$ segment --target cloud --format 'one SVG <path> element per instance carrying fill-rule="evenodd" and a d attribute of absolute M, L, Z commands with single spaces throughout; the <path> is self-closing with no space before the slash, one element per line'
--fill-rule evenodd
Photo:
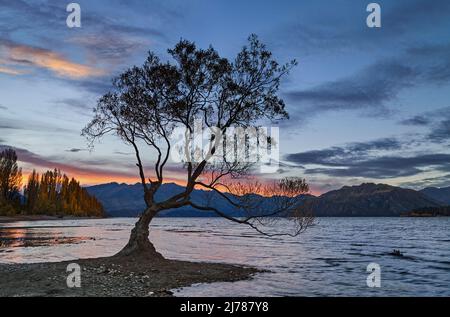
<path fill-rule="evenodd" d="M 40 132 L 46 131 L 56 133 L 54 132 L 63 133 L 68 133 L 72 134 L 75 132 L 74 130 L 55 125 L 55 124 L 40 122 L 41 121 L 26 120 L 16 119 L 4 118 L 0 116 L 0 130 L 4 129 L 9 130 L 33 131 Z"/>
<path fill-rule="evenodd" d="M 450 12 L 450 3 L 446 0 L 436 0 L 433 6 L 429 6 L 429 1 L 425 0 L 414 0 L 412 1 L 408 1 L 400 2 L 394 9 L 383 16 L 384 24 L 394 29 L 394 31 L 406 33 L 411 30 L 417 30 L 417 28 L 433 28 L 442 23 L 447 23 Z"/>
<path fill-rule="evenodd" d="M 94 94 L 97 95 L 102 95 L 111 90 L 112 86 L 112 82 L 110 77 L 106 78 L 92 79 L 93 78 L 78 81 L 74 82 L 77 86 L 84 90 Z"/>
<path fill-rule="evenodd" d="M 14 147 L 6 145 L 0 145 L 0 150 L 11 148 L 15 150 L 17 154 L 19 162 L 27 163 L 31 165 L 35 168 L 59 169 L 63 172 L 73 175 L 78 175 L 95 177 L 128 178 L 137 178 L 135 173 L 131 172 L 121 171 L 115 169 L 113 170 L 101 169 L 97 167 L 94 168 L 90 167 L 83 167 L 80 162 L 72 164 L 62 163 L 55 160 L 51 159 L 45 157 L 34 153 L 28 150 L 21 148 Z M 101 163 L 104 165 L 105 161 Z"/>
<path fill-rule="evenodd" d="M 378 179 L 385 179 L 399 177 L 413 176 L 421 173 L 431 168 L 442 171 L 446 171 L 450 170 L 450 154 L 429 154 L 411 157 L 391 156 L 385 156 L 356 162 L 348 161 L 346 165 L 340 168 L 315 168 L 306 170 L 304 174 L 321 174 L 333 177 L 360 177 Z"/>
<path fill-rule="evenodd" d="M 431 120 L 430 119 L 425 117 L 425 116 L 420 115 L 416 115 L 416 116 L 400 121 L 400 124 L 404 125 L 413 126 L 426 126 L 430 124 L 431 122 Z"/>
<path fill-rule="evenodd" d="M 407 125 L 427 127 L 431 130 L 424 137 L 425 141 L 437 143 L 441 143 L 445 142 L 450 141 L 450 107 L 445 107 L 443 108 L 426 112 L 401 121 L 400 120 L 400 124 Z"/>
<path fill-rule="evenodd" d="M 388 112 L 386 102 L 394 100 L 401 89 L 412 85 L 412 79 L 416 77 L 415 72 L 411 67 L 394 62 L 385 62 L 383 61 L 375 64 L 350 77 L 323 84 L 308 90 L 299 90 L 286 93 L 287 100 L 292 104 L 299 105 L 306 107 L 302 115 L 302 117 L 326 111 L 359 110 L 370 110 L 384 114 Z"/>
<path fill-rule="evenodd" d="M 140 0 L 117 0 L 117 3 L 121 5 L 122 7 L 138 13 L 147 12 L 145 13 L 151 12 L 164 22 L 169 22 L 175 20 L 179 20 L 183 19 L 184 15 L 183 14 L 190 5 L 184 2 L 177 2 L 175 6 L 170 7 L 170 1 L 163 2 L 156 0 L 148 0 L 144 2 Z"/>
<path fill-rule="evenodd" d="M 349 160 L 360 160 L 364 159 L 374 151 L 385 151 L 398 150 L 402 148 L 403 144 L 395 138 L 384 138 L 368 142 L 361 142 L 351 143 L 341 147 L 333 147 L 326 149 L 309 151 L 300 153 L 288 154 L 285 158 L 287 161 L 302 165 L 311 164 L 330 166 L 339 166 L 346 165 Z"/>
<path fill-rule="evenodd" d="M 53 46 L 60 49 L 68 44 L 75 44 L 79 51 L 84 49 L 91 60 L 94 56 L 99 60 L 103 58 L 110 62 L 117 62 L 117 59 L 125 60 L 134 52 L 142 49 L 143 45 L 148 43 L 148 38 L 166 39 L 163 27 L 158 28 L 153 25 L 155 21 L 160 21 L 163 26 L 170 24 L 176 17 L 173 13 L 165 14 L 169 10 L 163 5 L 155 3 L 145 12 L 141 9 L 148 3 L 137 2 L 132 5 L 136 8 L 131 8 L 130 2 L 126 4 L 121 1 L 109 1 L 108 6 L 117 10 L 104 12 L 105 8 L 92 2 L 80 3 L 82 10 L 82 28 L 76 30 L 76 34 L 66 26 L 67 13 L 66 8 L 67 3 L 57 3 L 50 1 L 41 1 L 37 3 L 31 3 L 21 0 L 10 1 L 0 0 L 0 37 L 11 40 L 19 32 L 26 33 L 29 38 L 41 43 L 47 43 L 46 47 Z M 129 19 L 128 10 L 136 10 L 134 14 L 145 15 L 145 19 Z M 113 63 L 109 66 L 118 66 Z"/>
<path fill-rule="evenodd" d="M 382 8 L 382 28 L 372 29 L 366 27 L 365 22 L 367 15 L 365 9 L 369 2 L 361 1 L 354 1 L 350 4 L 344 3 L 336 3 L 335 6 L 341 6 L 342 10 L 329 10 L 318 2 L 317 6 L 309 4 L 309 10 L 313 12 L 312 17 L 304 16 L 287 23 L 270 34 L 271 41 L 275 47 L 281 47 L 305 56 L 315 56 L 324 54 L 361 51 L 378 50 L 387 46 L 394 47 L 411 44 L 423 39 L 427 39 L 430 30 L 433 31 L 437 28 L 448 28 L 449 22 L 448 17 L 450 13 L 450 2 L 446 0 L 436 0 L 431 7 L 428 0 L 414 0 L 393 2 L 380 0 L 380 4 Z M 319 23 L 310 20 L 316 18 L 315 13 L 319 12 L 322 16 Z"/>
<path fill-rule="evenodd" d="M 72 148 L 65 151 L 68 152 L 77 153 L 82 151 L 86 151 L 86 149 Z"/>
<path fill-rule="evenodd" d="M 132 155 L 134 155 L 134 153 L 130 152 L 114 151 L 113 153 L 115 154 L 127 156 Z"/>
<path fill-rule="evenodd" d="M 49 70 L 59 76 L 68 78 L 77 79 L 101 75 L 105 73 L 98 69 L 77 63 L 71 61 L 60 54 L 47 49 L 14 43 L 9 41 L 1 41 L 2 52 L 4 56 L 3 59 L 8 61 L 10 64 L 19 65 L 23 67 L 27 67 L 32 66 Z"/>
<path fill-rule="evenodd" d="M 0 0 L 0 4 L 1 12 L 5 13 L 0 21 L 3 32 L 22 30 L 35 31 L 38 33 L 43 29 L 49 30 L 53 32 L 67 30 L 66 23 L 67 14 L 66 9 L 67 3 L 56 3 L 53 1 L 41 1 L 38 3 L 31 4 L 27 1 L 19 0 L 12 1 L 4 0 Z M 103 12 L 99 12 L 95 7 L 84 3 L 80 4 L 82 8 L 82 20 L 83 26 L 87 26 L 91 29 L 97 31 L 106 31 L 110 30 L 114 33 L 152 35 L 164 36 L 159 30 L 146 26 L 137 26 L 129 24 L 130 20 L 119 19 L 118 17 L 112 18 Z M 158 17 L 163 16 L 167 20 L 176 18 L 176 15 L 164 15 L 167 11 L 166 7 L 160 5 L 152 6 L 151 14 Z M 140 1 L 134 4 L 138 13 L 143 14 L 141 9 L 144 4 Z M 115 1 L 109 1 L 109 5 L 113 7 Z M 128 9 L 130 0 L 124 8 Z M 62 27 L 55 30 L 55 26 Z"/>
<path fill-rule="evenodd" d="M 138 173 L 134 161 L 126 160 L 126 162 L 109 158 L 104 159 L 100 158 L 85 159 L 81 160 L 66 159 L 64 160 L 71 163 L 61 162 L 62 158 L 50 157 L 46 157 L 35 153 L 23 148 L 20 148 L 4 144 L 0 144 L 0 151 L 11 147 L 17 154 L 19 162 L 25 163 L 34 169 L 58 169 L 72 177 L 73 177 L 85 184 L 96 184 L 114 181 L 131 183 L 135 183 L 139 181 Z M 167 165 L 165 169 L 165 181 L 181 183 L 185 182 L 185 169 L 180 165 Z M 146 171 L 147 177 L 154 177 L 152 168 Z M 107 166 L 113 166 L 108 169 Z"/>
<path fill-rule="evenodd" d="M 430 131 L 426 137 L 427 141 L 438 143 L 445 143 L 450 141 L 450 107 L 446 107 L 438 110 L 430 114 L 430 117 L 434 119 L 429 125 Z"/>
<path fill-rule="evenodd" d="M 430 141 L 440 143 L 450 141 L 450 119 L 446 120 L 444 120 L 438 123 L 438 125 L 432 129 L 432 130 L 428 135 L 427 137 Z"/>
<path fill-rule="evenodd" d="M 345 78 L 325 83 L 307 90 L 296 90 L 284 93 L 290 104 L 304 106 L 303 110 L 299 110 L 293 114 L 302 117 L 326 111 L 359 110 L 370 110 L 370 114 L 386 115 L 390 113 L 389 104 L 396 100 L 402 90 L 420 85 L 441 85 L 450 81 L 450 44 L 444 44 L 409 48 L 402 57 L 382 59 Z"/>
<path fill-rule="evenodd" d="M 404 182 L 400 184 L 402 187 L 406 187 L 411 188 L 418 190 L 428 187 L 437 187 L 439 188 L 446 187 L 450 186 L 450 174 L 444 174 L 437 177 L 433 177 L 425 178 L 417 180 L 410 182 Z"/>
<path fill-rule="evenodd" d="M 391 138 L 386 138 L 364 143 L 351 143 L 341 147 L 333 147 L 325 149 L 291 154 L 286 156 L 286 161 L 314 167 L 306 167 L 304 174 L 314 175 L 318 174 L 333 177 L 358 177 L 378 179 L 412 176 L 431 169 L 437 171 L 450 171 L 450 154 L 443 153 L 429 154 L 420 154 L 413 156 L 405 156 L 391 153 L 406 149 L 410 143 Z"/>
<path fill-rule="evenodd" d="M 127 37 L 118 35 L 114 33 L 108 32 L 99 37 L 98 34 L 92 34 L 75 37 L 69 40 L 70 42 L 87 50 L 89 59 L 94 63 L 121 64 L 133 54 L 137 52 L 144 51 L 149 48 L 149 41 L 128 36 Z"/>
<path fill-rule="evenodd" d="M 13 32 L 20 30 L 32 30 L 37 27 L 41 26 L 60 25 L 65 22 L 66 13 L 63 6 L 52 4 L 48 2 L 42 2 L 38 4 L 31 4 L 26 1 L 20 0 L 11 1 L 5 0 L 0 0 L 1 15 L 0 26 L 1 33 L 8 35 Z"/>
<path fill-rule="evenodd" d="M 19 70 L 3 66 L 0 65 L 0 73 L 3 73 L 9 75 L 21 75 L 26 73 L 25 71 L 21 70 Z"/>
<path fill-rule="evenodd" d="M 58 106 L 65 106 L 69 108 L 79 110 L 79 112 L 81 112 L 85 113 L 92 109 L 94 105 L 90 101 L 86 101 L 87 97 L 83 98 L 66 98 L 58 99 L 54 100 L 54 104 Z"/>
<path fill-rule="evenodd" d="M 165 33 L 154 26 L 156 19 L 148 18 L 154 16 L 166 22 L 175 18 L 173 12 L 169 14 L 163 13 L 170 10 L 163 5 L 155 4 L 153 10 L 147 15 L 146 19 L 136 19 L 130 20 L 127 14 L 131 8 L 120 1 L 111 1 L 110 6 L 119 6 L 120 10 L 110 11 L 106 15 L 101 7 L 90 3 L 81 3 L 83 27 L 74 32 L 65 26 L 67 16 L 66 5 L 49 1 L 43 1 L 36 3 L 21 0 L 11 1 L 0 0 L 0 74 L 15 75 L 21 75 L 34 68 L 47 70 L 61 78 L 71 80 L 75 79 L 80 88 L 95 94 L 106 92 L 104 88 L 110 80 L 109 75 L 119 69 L 133 57 L 146 51 L 149 47 L 150 41 L 166 40 Z M 62 53 L 69 49 L 77 53 L 77 57 L 85 59 L 77 62 Z M 18 34 L 27 33 L 27 46 L 15 41 Z M 136 3 L 136 14 L 144 14 L 140 9 L 143 3 Z M 39 43 L 39 47 L 30 45 L 30 43 Z"/>
<path fill-rule="evenodd" d="M 5 130 L 21 130 L 21 128 L 17 126 L 12 125 L 5 123 L 1 123 L 0 121 L 0 130 L 4 129 Z"/>

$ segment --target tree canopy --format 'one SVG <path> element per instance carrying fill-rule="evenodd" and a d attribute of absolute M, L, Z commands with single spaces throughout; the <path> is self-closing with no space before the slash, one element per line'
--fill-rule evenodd
<path fill-rule="evenodd" d="M 298 196 L 309 189 L 304 179 L 294 178 L 275 181 L 270 183 L 242 181 L 238 184 L 235 179 L 248 176 L 255 163 L 240 159 L 228 160 L 227 155 L 234 147 L 246 152 L 252 144 L 246 142 L 225 147 L 227 131 L 234 128 L 248 128 L 257 127 L 265 120 L 271 123 L 289 118 L 284 101 L 277 95 L 281 81 L 296 64 L 296 60 L 280 65 L 256 36 L 252 34 L 247 43 L 232 61 L 219 55 L 212 47 L 200 50 L 192 41 L 180 40 L 168 53 L 172 60 L 163 61 L 151 51 L 142 67 L 135 66 L 113 79 L 113 89 L 99 99 L 93 118 L 83 131 L 91 145 L 106 134 L 114 134 L 133 148 L 147 208 L 135 228 L 141 228 L 142 236 L 148 235 L 148 225 L 152 218 L 162 210 L 190 206 L 202 210 L 211 210 L 232 221 L 249 225 L 262 233 L 260 226 L 266 224 L 261 218 L 282 215 L 296 223 L 295 229 L 290 235 L 297 235 L 312 222 L 312 217 L 300 214 Z M 173 131 L 182 126 L 186 136 L 181 148 L 186 177 L 184 191 L 162 202 L 156 202 L 154 196 L 164 181 L 171 152 L 174 148 Z M 220 195 L 232 205 L 248 211 L 249 217 L 240 219 L 227 215 L 226 210 L 218 210 L 205 199 L 204 204 L 200 206 L 189 198 L 194 188 L 203 188 Z M 197 150 L 193 145 L 192 135 L 199 120 L 211 131 L 206 148 L 206 154 L 197 160 L 192 157 Z M 265 214 L 260 203 L 264 193 L 277 198 L 280 203 Z M 144 147 L 152 149 L 157 159 L 150 160 L 142 155 Z M 259 135 L 259 141 L 266 139 L 266 144 L 273 144 L 269 136 Z M 220 150 L 223 160 L 211 160 Z M 235 199 L 230 199 L 224 192 L 235 194 Z M 153 171 L 149 174 L 148 165 L 153 165 Z M 252 211 L 259 204 L 256 215 Z"/>

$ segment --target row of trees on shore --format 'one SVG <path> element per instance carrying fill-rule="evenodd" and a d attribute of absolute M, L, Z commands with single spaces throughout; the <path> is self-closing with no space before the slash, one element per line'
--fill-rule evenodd
<path fill-rule="evenodd" d="M 23 188 L 23 194 L 21 193 L 22 175 L 22 171 L 17 162 L 17 156 L 14 150 L 7 149 L 0 152 L 0 215 L 6 215 L 10 216 L 19 214 L 32 215 L 44 214 L 49 215 L 95 216 L 99 217 L 104 216 L 104 212 L 103 207 L 97 199 L 89 194 L 85 188 L 81 187 L 78 181 L 63 174 L 57 169 L 47 171 L 41 175 L 34 170 L 29 176 L 27 183 Z"/>

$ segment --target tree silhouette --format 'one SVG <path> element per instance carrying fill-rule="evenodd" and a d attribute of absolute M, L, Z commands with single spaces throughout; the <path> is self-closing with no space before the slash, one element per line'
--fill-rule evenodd
<path fill-rule="evenodd" d="M 30 175 L 29 175 L 27 184 L 24 188 L 24 195 L 26 199 L 25 206 L 26 211 L 30 214 L 34 214 L 38 209 L 37 208 L 39 204 L 39 192 L 40 184 L 39 175 L 34 169 Z"/>
<path fill-rule="evenodd" d="M 28 214 L 33 214 L 85 216 L 95 216 L 100 217 L 104 216 L 104 212 L 103 207 L 99 201 L 94 197 L 88 194 L 86 190 L 80 186 L 79 182 L 73 178 L 71 179 L 66 175 L 56 169 L 47 171 L 40 176 L 35 170 L 29 175 L 27 184 L 24 189 L 25 203 L 25 209 Z"/>
<path fill-rule="evenodd" d="M 0 205 L 1 209 L 4 209 L 11 213 L 17 208 L 20 203 L 20 195 L 19 193 L 21 185 L 22 177 L 22 173 L 21 168 L 18 167 L 17 162 L 17 155 L 13 149 L 4 149 L 0 154 Z"/>
<path fill-rule="evenodd" d="M 113 80 L 113 89 L 99 99 L 92 121 L 82 131 L 91 143 L 109 133 L 115 134 L 134 149 L 139 176 L 142 184 L 146 206 L 131 233 L 129 241 L 118 255 L 123 256 L 133 255 L 154 258 L 161 257 L 148 239 L 150 221 L 163 210 L 188 206 L 201 210 L 211 211 L 231 221 L 250 226 L 263 234 L 274 235 L 297 235 L 312 223 L 312 217 L 303 213 L 299 207 L 300 195 L 308 191 L 308 187 L 304 180 L 295 178 L 286 179 L 267 184 L 255 182 L 236 182 L 237 178 L 249 175 L 255 163 L 242 160 L 229 160 L 226 155 L 234 147 L 238 147 L 240 151 L 247 152 L 256 144 L 226 147 L 219 162 L 213 160 L 226 140 L 226 132 L 233 128 L 249 128 L 258 126 L 264 119 L 272 121 L 287 119 L 288 115 L 283 100 L 277 96 L 281 79 L 296 64 L 295 60 L 282 66 L 274 60 L 271 54 L 254 34 L 232 62 L 222 57 L 211 47 L 199 50 L 193 42 L 182 40 L 168 51 L 173 62 L 163 62 L 151 51 L 142 67 L 132 67 Z M 176 150 L 172 139 L 175 129 L 181 126 L 187 134 L 181 149 L 186 177 L 184 190 L 163 201 L 156 201 L 155 196 L 163 183 L 171 151 Z M 213 132 L 208 139 L 207 152 L 198 160 L 196 150 L 192 150 L 192 135 L 197 119 Z M 219 197 L 242 212 L 245 217 L 233 217 L 225 210 L 218 209 L 213 203 L 214 197 Z M 264 228 L 281 219 L 294 224 L 293 231 L 268 233 Z M 152 177 L 149 177 L 144 152 L 144 148 L 151 148 L 155 154 Z M 208 189 L 207 195 L 201 204 L 190 199 L 194 188 Z M 258 140 L 272 142 L 266 135 L 260 135 Z M 270 208 L 265 204 L 266 196 L 270 197 Z"/>

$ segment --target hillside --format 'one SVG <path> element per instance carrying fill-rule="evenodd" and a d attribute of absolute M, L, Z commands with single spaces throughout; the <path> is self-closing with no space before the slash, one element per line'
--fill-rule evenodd
<path fill-rule="evenodd" d="M 345 186 L 341 189 L 328 192 L 318 197 L 307 200 L 304 207 L 311 211 L 317 216 L 399 216 L 401 213 L 424 207 L 438 207 L 440 204 L 424 194 L 414 190 L 401 188 L 383 184 L 377 184 L 368 183 L 357 186 Z"/>
<path fill-rule="evenodd" d="M 419 191 L 431 198 L 437 201 L 447 205 L 450 205 L 450 187 L 440 188 L 433 187 L 429 187 Z"/>

